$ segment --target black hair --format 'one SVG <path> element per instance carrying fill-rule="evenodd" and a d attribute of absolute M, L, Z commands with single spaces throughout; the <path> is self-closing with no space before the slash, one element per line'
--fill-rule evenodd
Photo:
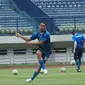
<path fill-rule="evenodd" d="M 76 31 L 74 30 L 70 33 L 74 34 Z"/>

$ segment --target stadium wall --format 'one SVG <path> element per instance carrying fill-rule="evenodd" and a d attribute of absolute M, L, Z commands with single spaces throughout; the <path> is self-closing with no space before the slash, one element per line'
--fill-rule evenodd
<path fill-rule="evenodd" d="M 71 39 L 72 35 L 51 35 L 51 40 L 53 47 L 59 47 L 57 48 L 65 47 L 69 46 L 67 47 L 73 47 L 73 43 L 72 45 L 73 41 L 72 43 L 72 37 Z M 19 38 L 15 36 L 0 36 L 0 46 L 1 44 L 0 48 L 1 48 L 5 47 L 2 45 L 5 45 L 9 47 L 10 48 L 11 47 L 12 44 L 12 46 L 15 45 L 16 45 L 17 48 L 17 45 L 22 47 L 23 46 L 28 48 L 24 43 L 26 42 L 20 38 Z M 36 39 L 35 41 L 37 41 Z M 28 37 L 28 36 L 27 35 L 27 37 Z M 30 37 L 30 36 L 29 35 L 29 37 Z M 63 43 L 63 44 L 62 45 L 62 43 Z M 65 44 L 66 44 L 66 45 L 65 46 Z M 15 47 L 16 46 L 14 46 L 14 47 Z M 10 45 L 10 46 L 9 46 L 9 45 Z"/>
<path fill-rule="evenodd" d="M 37 47 L 36 45 L 26 45 L 24 40 L 22 40 L 22 39 L 15 36 L 0 36 L 0 64 L 27 64 L 34 63 L 38 63 L 38 61 L 36 55 L 35 56 L 35 51 Z M 52 53 L 47 63 L 53 64 L 56 63 L 67 63 L 69 64 L 72 59 L 73 61 L 73 50 L 72 52 L 73 45 L 72 38 L 71 40 L 72 35 L 51 35 L 52 52 Z M 85 62 L 85 52 L 83 55 L 82 61 Z"/>
<path fill-rule="evenodd" d="M 0 36 L 0 41 L 1 39 L 0 46 L 0 64 L 14 64 L 29 63 L 38 63 L 38 61 L 36 55 L 34 54 L 35 50 L 37 47 L 38 46 L 30 45 L 26 45 L 24 40 L 22 40 L 22 39 L 15 36 Z M 51 35 L 51 38 L 52 50 L 53 48 L 52 53 L 47 63 L 62 63 L 60 62 L 64 63 L 67 62 L 69 63 L 72 58 L 70 57 L 72 53 L 72 50 L 73 44 L 71 40 L 71 35 L 59 35 L 61 36 L 57 35 Z M 68 52 L 69 48 L 70 49 L 69 53 L 70 52 L 68 56 Z M 57 48 L 57 52 L 55 51 Z"/>

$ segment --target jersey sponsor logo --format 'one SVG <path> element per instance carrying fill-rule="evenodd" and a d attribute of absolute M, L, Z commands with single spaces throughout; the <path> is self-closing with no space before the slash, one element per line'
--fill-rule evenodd
<path fill-rule="evenodd" d="M 82 35 L 78 35 L 78 36 L 75 37 L 77 38 L 82 37 Z"/>

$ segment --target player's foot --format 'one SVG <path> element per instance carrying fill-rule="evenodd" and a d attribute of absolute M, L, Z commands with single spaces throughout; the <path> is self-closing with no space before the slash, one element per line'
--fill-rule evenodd
<path fill-rule="evenodd" d="M 26 83 L 29 83 L 33 80 L 30 78 L 28 79 L 26 79 Z"/>
<path fill-rule="evenodd" d="M 45 76 L 48 72 L 47 69 L 44 69 L 44 74 Z"/>
<path fill-rule="evenodd" d="M 81 70 L 77 69 L 77 72 L 81 72 Z"/>
<path fill-rule="evenodd" d="M 43 74 L 44 74 L 44 71 L 41 67 L 40 73 Z"/>

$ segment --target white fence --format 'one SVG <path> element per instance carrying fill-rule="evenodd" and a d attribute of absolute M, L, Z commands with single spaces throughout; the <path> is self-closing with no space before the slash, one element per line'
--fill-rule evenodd
<path fill-rule="evenodd" d="M 32 53 L 32 50 L 26 50 L 26 53 L 24 54 L 14 54 L 13 50 L 9 50 L 8 48 L 7 52 L 8 53 L 4 55 L 0 55 L 0 64 L 18 64 L 31 63 L 38 63 L 38 60 L 36 55 Z M 73 58 L 73 53 L 70 51 L 65 52 L 67 53 L 55 53 L 55 51 L 51 54 L 50 58 L 49 58 L 47 63 L 70 63 L 70 62 Z M 85 52 L 83 55 L 82 61 L 85 61 Z"/>

